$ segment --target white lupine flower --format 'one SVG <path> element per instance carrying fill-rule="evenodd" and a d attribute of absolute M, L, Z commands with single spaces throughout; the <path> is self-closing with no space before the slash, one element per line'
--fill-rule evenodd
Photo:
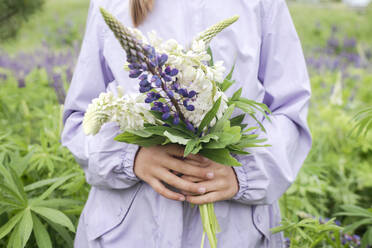
<path fill-rule="evenodd" d="M 147 39 L 142 33 L 139 29 L 128 27 L 128 29 L 132 34 L 133 35 L 139 40 L 140 40 L 145 43 L 148 43 Z"/>
<path fill-rule="evenodd" d="M 143 129 L 145 123 L 154 123 L 155 121 L 153 115 L 149 111 L 151 106 L 145 103 L 144 102 L 146 96 L 142 94 L 129 94 L 125 95 L 117 100 L 117 106 L 115 115 L 113 116 L 112 121 L 118 122 L 121 130 L 123 131 L 130 130 L 138 130 Z"/>
<path fill-rule="evenodd" d="M 223 65 L 224 62 L 222 61 L 216 61 L 214 64 L 213 69 L 214 67 L 213 71 L 214 75 L 214 81 L 218 82 L 222 82 L 224 79 L 224 74 L 226 70 L 226 69 Z"/>
<path fill-rule="evenodd" d="M 205 52 L 206 48 L 205 43 L 203 40 L 196 41 L 198 40 L 194 40 L 192 43 L 191 50 L 196 53 L 201 53 Z"/>
<path fill-rule="evenodd" d="M 148 35 L 149 44 L 154 47 L 156 48 L 160 47 L 163 41 L 157 34 L 156 31 L 152 30 L 154 31 L 149 32 Z"/>
<path fill-rule="evenodd" d="M 101 93 L 98 98 L 94 99 L 88 107 L 83 120 L 83 129 L 86 135 L 94 135 L 98 133 L 104 123 L 113 121 L 118 123 L 122 131 L 143 129 L 145 123 L 150 123 L 154 124 L 155 120 L 152 114 L 149 112 L 150 106 L 144 103 L 145 95 L 141 94 L 130 94 L 124 95 L 122 88 L 118 87 L 117 91 L 119 97 L 115 97 L 112 92 Z"/>

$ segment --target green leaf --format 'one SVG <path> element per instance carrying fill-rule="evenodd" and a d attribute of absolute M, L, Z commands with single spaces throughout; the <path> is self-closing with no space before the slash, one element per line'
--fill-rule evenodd
<path fill-rule="evenodd" d="M 344 232 L 351 232 L 355 230 L 361 226 L 363 225 L 372 224 L 372 219 L 363 219 L 358 221 L 357 221 L 349 225 L 344 228 Z"/>
<path fill-rule="evenodd" d="M 236 91 L 230 99 L 233 101 L 235 101 L 239 100 L 240 97 L 242 93 L 242 88 L 240 88 L 240 89 Z"/>
<path fill-rule="evenodd" d="M 74 227 L 72 223 L 68 217 L 65 214 L 58 210 L 44 207 L 34 206 L 31 209 L 38 214 L 45 217 L 46 218 L 55 223 L 66 227 L 72 232 L 75 232 Z"/>
<path fill-rule="evenodd" d="M 44 217 L 43 217 L 48 224 L 59 234 L 66 243 L 66 246 L 72 248 L 73 248 L 73 238 L 68 230 L 64 227 L 60 225 L 56 224 L 48 219 Z"/>
<path fill-rule="evenodd" d="M 153 127 L 149 127 L 145 128 L 145 131 L 155 135 L 164 136 L 164 132 L 166 132 L 166 131 L 174 135 L 186 138 L 190 138 L 193 136 L 191 136 L 187 133 L 181 131 L 173 128 L 172 127 L 162 126 L 151 126 Z"/>
<path fill-rule="evenodd" d="M 25 210 L 23 216 L 19 224 L 19 232 L 21 236 L 21 246 L 24 247 L 29 239 L 33 228 L 33 223 L 30 209 L 28 208 L 26 209 Z"/>
<path fill-rule="evenodd" d="M 245 151 L 245 150 L 238 147 L 239 146 L 232 145 L 230 145 L 226 147 L 230 152 L 230 153 L 240 155 L 246 155 L 250 154 L 249 152 Z"/>
<path fill-rule="evenodd" d="M 187 157 L 194 149 L 199 142 L 197 141 L 199 140 L 191 139 L 193 140 L 189 140 L 186 145 L 184 152 L 184 157 Z"/>
<path fill-rule="evenodd" d="M 0 240 L 4 237 L 14 228 L 16 224 L 20 221 L 24 214 L 24 211 L 21 211 L 15 215 L 4 225 L 0 228 Z"/>
<path fill-rule="evenodd" d="M 231 166 L 241 166 L 241 162 L 240 164 L 236 159 L 232 157 L 228 149 L 203 149 L 198 153 L 200 154 L 211 160 L 224 165 Z"/>
<path fill-rule="evenodd" d="M 34 183 L 28 185 L 24 187 L 24 189 L 27 193 L 27 191 L 31 191 L 48 185 L 52 184 L 61 179 L 59 178 L 52 178 L 50 179 L 46 179 L 38 181 Z"/>
<path fill-rule="evenodd" d="M 361 207 L 353 205 L 344 205 L 340 207 L 342 208 L 342 209 L 351 213 L 358 213 L 362 215 L 360 216 L 364 216 L 372 218 L 372 211 L 370 211 Z"/>
<path fill-rule="evenodd" d="M 33 230 L 37 245 L 40 248 L 52 248 L 52 243 L 48 232 L 46 228 L 41 222 L 39 218 L 34 214 L 32 214 L 32 219 L 34 224 L 34 228 Z"/>
<path fill-rule="evenodd" d="M 131 131 L 126 131 L 133 134 L 144 138 L 148 138 L 152 136 L 152 133 L 150 132 L 145 131 L 147 130 L 129 130 Z"/>
<path fill-rule="evenodd" d="M 134 134 L 127 132 L 123 132 L 125 133 L 120 134 L 113 139 L 119 142 L 123 142 L 131 144 L 134 144 L 145 147 L 148 147 L 161 144 L 165 141 L 165 138 L 160 136 L 155 135 L 148 138 L 144 138 Z"/>
<path fill-rule="evenodd" d="M 229 80 L 225 79 L 222 84 L 219 84 L 219 87 L 222 92 L 226 92 L 235 82 L 234 80 Z"/>
<path fill-rule="evenodd" d="M 231 119 L 230 118 L 230 122 L 231 126 L 237 126 L 241 124 L 242 124 L 243 120 L 244 122 L 245 114 L 240 114 L 242 115 L 239 115 Z"/>
<path fill-rule="evenodd" d="M 49 196 L 59 187 L 63 184 L 69 179 L 77 175 L 77 173 L 75 173 L 62 177 L 60 177 L 58 181 L 57 181 L 52 185 L 42 194 L 36 199 L 32 203 L 32 205 L 37 205 L 38 203 L 39 202 L 45 199 Z"/>
<path fill-rule="evenodd" d="M 18 248 L 22 247 L 21 240 L 21 235 L 19 229 L 20 231 L 20 224 L 18 223 L 11 234 L 9 238 L 9 239 L 8 243 L 7 248 Z"/>
<path fill-rule="evenodd" d="M 229 106 L 228 109 L 226 109 L 222 117 L 216 123 L 213 127 L 212 127 L 210 132 L 212 133 L 217 131 L 217 132 L 223 129 L 226 124 L 231 116 L 235 108 L 235 105 L 233 104 Z"/>
<path fill-rule="evenodd" d="M 369 227 L 365 233 L 364 233 L 361 243 L 362 248 L 366 248 L 369 246 L 367 245 L 372 245 L 372 227 Z"/>
<path fill-rule="evenodd" d="M 173 122 L 173 118 L 171 115 L 166 121 L 162 120 L 162 114 L 158 112 L 154 111 L 150 111 L 154 116 L 156 118 L 160 120 L 171 127 L 171 128 L 182 132 L 186 134 L 191 137 L 196 137 L 195 133 L 194 133 L 188 129 L 183 121 L 181 121 L 178 125 L 174 125 Z"/>
<path fill-rule="evenodd" d="M 235 126 L 225 130 L 224 132 L 214 133 L 214 134 L 218 135 L 219 139 L 211 142 L 206 145 L 205 144 L 205 148 L 213 149 L 224 148 L 229 145 L 234 144 L 240 141 L 241 137 L 241 133 L 240 132 L 241 130 L 239 126 Z"/>
<path fill-rule="evenodd" d="M 0 182 L 0 188 L 2 188 L 11 195 L 20 200 L 20 202 L 24 203 L 27 201 L 27 197 L 23 189 L 23 186 L 21 181 L 16 174 L 16 172 L 10 167 L 6 167 L 2 165 L 0 165 L 0 172 L 3 176 L 5 180 L 1 180 L 4 182 Z"/>
<path fill-rule="evenodd" d="M 3 192 L 12 197 L 13 197 L 13 201 L 14 199 L 19 205 L 24 207 L 25 205 L 25 201 L 14 188 L 10 188 L 9 186 L 5 185 L 4 184 L 0 182 L 0 188 Z"/>
<path fill-rule="evenodd" d="M 53 198 L 53 199 L 44 200 L 37 203 L 37 206 L 39 206 L 53 208 L 70 208 L 73 206 L 78 206 L 83 204 L 83 202 L 78 200 L 68 199 Z"/>
<path fill-rule="evenodd" d="M 234 61 L 234 63 L 231 69 L 230 70 L 230 71 L 226 77 L 225 80 L 231 80 L 232 79 L 233 71 L 234 73 L 236 63 Z"/>
<path fill-rule="evenodd" d="M 172 143 L 175 143 L 183 145 L 187 145 L 187 143 L 191 140 L 180 136 L 174 135 L 167 131 L 165 131 L 164 134 Z"/>
<path fill-rule="evenodd" d="M 204 129 L 204 128 L 208 126 L 215 117 L 219 109 L 222 99 L 220 96 L 217 101 L 214 104 L 212 108 L 204 117 L 201 123 L 198 128 L 198 133 L 200 136 L 200 134 Z"/>

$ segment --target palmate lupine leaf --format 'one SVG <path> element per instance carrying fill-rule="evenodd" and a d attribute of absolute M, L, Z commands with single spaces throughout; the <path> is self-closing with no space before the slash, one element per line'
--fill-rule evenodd
<path fill-rule="evenodd" d="M 21 219 L 23 216 L 23 211 L 15 215 L 4 225 L 0 227 L 0 239 L 1 239 L 9 233 Z"/>
<path fill-rule="evenodd" d="M 365 135 L 369 132 L 368 131 L 372 129 L 372 106 L 371 106 L 357 113 L 354 119 L 357 123 L 354 127 L 354 132 L 355 130 L 358 136 L 362 134 Z"/>
<path fill-rule="evenodd" d="M 21 236 L 21 246 L 24 247 L 29 239 L 32 231 L 33 229 L 33 222 L 31 214 L 31 210 L 28 208 L 24 210 L 24 213 L 22 218 L 19 224 L 19 232 Z"/>
<path fill-rule="evenodd" d="M 42 216 L 47 219 L 55 223 L 65 227 L 69 229 L 71 232 L 75 232 L 75 230 L 74 226 L 69 218 L 62 212 L 58 210 L 50 208 L 44 207 L 34 206 L 36 207 L 31 207 L 31 210 Z"/>
<path fill-rule="evenodd" d="M 140 41 L 135 37 L 131 31 L 131 30 L 126 27 L 112 15 L 104 9 L 100 8 L 101 13 L 106 23 L 112 31 L 117 39 L 118 40 L 128 56 L 133 56 L 136 58 L 141 58 L 145 52 L 142 46 Z"/>
<path fill-rule="evenodd" d="M 32 218 L 34 225 L 34 229 L 33 229 L 36 241 L 37 244 L 39 248 L 52 248 L 52 243 L 48 232 L 46 228 L 41 222 L 39 218 L 34 214 L 32 214 Z"/>
<path fill-rule="evenodd" d="M 200 41 L 201 40 L 205 42 L 206 46 L 207 46 L 214 37 L 226 28 L 228 27 L 239 19 L 239 17 L 240 16 L 236 15 L 232 17 L 231 17 L 220 22 L 210 27 L 206 30 L 205 31 L 200 33 L 195 39 L 196 41 Z"/>

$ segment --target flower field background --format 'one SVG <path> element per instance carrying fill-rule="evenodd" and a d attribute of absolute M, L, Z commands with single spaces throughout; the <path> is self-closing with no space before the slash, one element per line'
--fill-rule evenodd
<path fill-rule="evenodd" d="M 297 3 L 289 3 L 290 9 L 305 51 L 313 92 L 309 115 L 309 122 L 314 140 L 312 149 L 297 179 L 280 201 L 284 224 L 272 231 L 284 231 L 289 247 L 366 247 L 372 244 L 372 132 L 367 130 L 372 124 L 371 116 L 372 98 L 372 6 L 364 10 L 350 9 L 341 4 L 312 5 Z M 71 247 L 79 216 L 90 188 L 85 182 L 84 174 L 68 150 L 60 145 L 62 104 L 71 78 L 83 35 L 88 5 L 88 0 L 47 0 L 43 10 L 34 15 L 22 28 L 17 38 L 13 40 L 0 42 L 0 247 Z M 357 122 L 364 117 L 365 129 L 358 129 Z M 362 109 L 367 111 L 357 116 Z"/>

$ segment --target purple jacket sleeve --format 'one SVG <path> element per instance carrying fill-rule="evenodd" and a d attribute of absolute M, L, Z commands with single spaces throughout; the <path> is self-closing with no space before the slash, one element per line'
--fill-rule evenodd
<path fill-rule="evenodd" d="M 265 89 L 264 103 L 268 105 L 272 112 L 271 122 L 265 119 L 263 123 L 267 133 L 262 132 L 258 135 L 267 139 L 270 147 L 252 149 L 250 155 L 237 157 L 244 166 L 234 168 L 239 182 L 239 191 L 232 199 L 242 203 L 256 205 L 273 203 L 284 193 L 293 182 L 311 147 L 311 136 L 307 124 L 308 105 L 311 92 L 306 66 L 300 42 L 286 4 L 284 0 L 271 1 L 271 5 L 266 11 L 262 26 L 263 30 L 259 73 L 258 77 Z"/>
<path fill-rule="evenodd" d="M 68 148 L 72 153 L 85 172 L 88 183 L 93 186 L 107 188 L 121 189 L 131 187 L 140 180 L 133 174 L 133 162 L 139 146 L 114 141 L 113 139 L 119 132 L 118 127 L 113 123 L 105 124 L 97 135 L 93 136 L 86 136 L 83 131 L 82 126 L 83 117 L 89 103 L 101 93 L 105 91 L 108 83 L 114 79 L 112 74 L 104 59 L 102 52 L 102 38 L 100 33 L 98 32 L 104 24 L 103 20 L 99 12 L 97 4 L 92 0 L 90 5 L 85 34 L 77 64 L 64 106 L 64 112 L 63 116 L 64 128 L 62 135 L 62 144 Z"/>

